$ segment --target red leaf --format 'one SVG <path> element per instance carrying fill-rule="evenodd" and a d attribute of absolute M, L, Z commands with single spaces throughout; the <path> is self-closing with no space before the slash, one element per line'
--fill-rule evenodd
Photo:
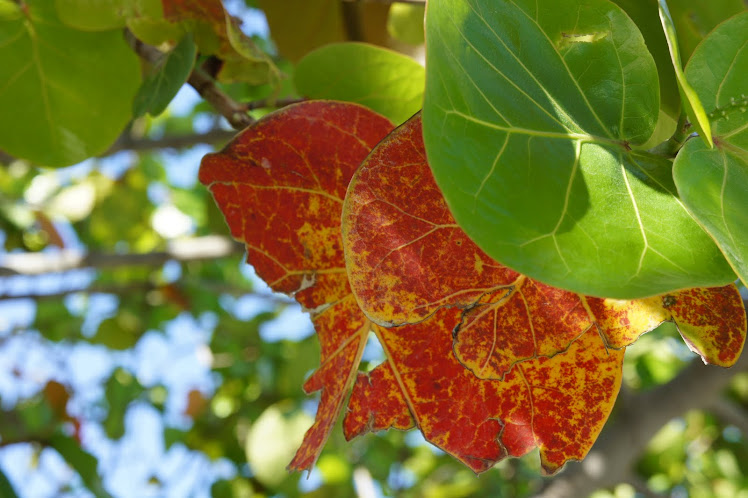
<path fill-rule="evenodd" d="M 292 105 L 267 116 L 241 133 L 221 152 L 208 155 L 203 159 L 199 175 L 200 181 L 208 186 L 225 217 L 233 236 L 247 245 L 248 257 L 259 275 L 276 291 L 292 294 L 311 314 L 321 345 L 321 366 L 304 385 L 306 392 L 322 390 L 317 417 L 289 468 L 299 470 L 310 468 L 318 456 L 340 411 L 348 388 L 353 381 L 368 334 L 369 324 L 350 292 L 345 267 L 340 230 L 340 216 L 347 186 L 354 171 L 376 143 L 392 129 L 392 123 L 359 105 L 322 101 Z"/>

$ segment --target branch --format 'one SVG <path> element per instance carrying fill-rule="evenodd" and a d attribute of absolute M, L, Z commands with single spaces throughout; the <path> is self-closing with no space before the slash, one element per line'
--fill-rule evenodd
<path fill-rule="evenodd" d="M 225 237 L 217 236 L 206 236 L 197 238 L 176 240 L 169 243 L 166 250 L 147 253 L 132 253 L 126 254 L 86 252 L 71 250 L 65 250 L 57 252 L 23 253 L 11 253 L 0 256 L 0 276 L 21 275 L 35 275 L 67 271 L 83 268 L 109 268 L 131 266 L 159 266 L 170 260 L 189 261 L 220 258 L 244 253 L 244 245 Z"/>
<path fill-rule="evenodd" d="M 707 410 L 717 404 L 724 390 L 735 375 L 748 370 L 748 353 L 744 353 L 736 364 L 729 369 L 703 364 L 700 359 L 695 359 L 671 381 L 648 391 L 629 395 L 624 392 L 619 396 L 615 418 L 608 423 L 597 442 L 583 462 L 570 463 L 561 475 L 549 481 L 538 496 L 544 498 L 560 498 L 586 496 L 598 489 L 612 486 L 627 479 L 630 475 L 632 466 L 650 440 L 666 422 L 690 410 Z"/>
<path fill-rule="evenodd" d="M 123 133 L 111 147 L 99 157 L 111 155 L 124 150 L 138 151 L 171 148 L 176 149 L 187 148 L 199 144 L 213 144 L 224 143 L 233 138 L 236 134 L 236 130 L 229 130 L 215 129 L 204 133 L 185 134 L 175 135 L 167 135 L 160 138 L 133 138 L 129 133 Z"/>
<path fill-rule="evenodd" d="M 187 81 L 191 86 L 223 116 L 227 119 L 231 126 L 238 130 L 245 128 L 255 121 L 246 111 L 244 107 L 222 91 L 216 84 L 214 80 L 200 69 L 195 66 Z M 165 55 L 158 49 L 139 40 L 126 28 L 124 37 L 136 53 L 143 59 L 152 64 L 156 64 Z"/>

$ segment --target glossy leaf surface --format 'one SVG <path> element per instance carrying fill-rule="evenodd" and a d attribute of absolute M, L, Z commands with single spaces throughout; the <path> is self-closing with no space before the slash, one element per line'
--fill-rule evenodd
<path fill-rule="evenodd" d="M 290 467 L 299 470 L 311 468 L 317 458 L 342 407 L 348 388 L 353 380 L 370 327 L 349 290 L 340 233 L 340 216 L 347 185 L 355 170 L 374 145 L 390 131 L 392 126 L 388 120 L 358 105 L 320 101 L 298 104 L 269 115 L 243 132 L 221 152 L 207 155 L 202 161 L 199 180 L 209 188 L 225 217 L 233 236 L 246 244 L 249 259 L 259 275 L 276 291 L 291 294 L 311 313 L 321 346 L 321 366 L 307 381 L 304 387 L 307 392 L 323 390 L 317 417 Z"/>
<path fill-rule="evenodd" d="M 684 202 L 699 221 L 715 239 L 735 271 L 744 283 L 748 282 L 748 77 L 748 11 L 727 21 L 709 35 L 693 54 L 686 71 L 712 119 L 715 148 L 709 149 L 694 139 L 689 140 L 677 156 L 674 168 L 675 181 Z"/>
<path fill-rule="evenodd" d="M 678 200 L 668 160 L 630 150 L 630 146 L 646 142 L 654 131 L 659 112 L 658 76 L 655 65 L 637 28 L 619 7 L 601 0 L 552 2 L 519 1 L 489 9 L 481 2 L 462 0 L 439 0 L 427 11 L 428 67 L 424 118 L 424 136 L 429 160 L 437 181 L 457 222 L 486 253 L 510 268 L 551 285 L 586 294 L 620 298 L 636 298 L 696 286 L 726 285 L 735 277 L 713 243 Z"/>
<path fill-rule="evenodd" d="M 123 38 L 120 30 L 85 32 L 68 27 L 60 21 L 53 2 L 32 2 L 21 9 L 23 16 L 0 20 L 0 105 L 5 114 L 0 123 L 0 148 L 17 157 L 28 159 L 41 165 L 54 166 L 70 165 L 104 152 L 116 139 L 131 117 L 131 103 L 139 82 L 139 70 L 137 58 Z"/>
<path fill-rule="evenodd" d="M 354 102 L 364 105 L 387 117 L 396 123 L 401 123 L 420 110 L 422 104 L 425 76 L 424 68 L 412 59 L 396 52 L 372 45 L 361 43 L 340 43 L 327 45 L 308 54 L 298 63 L 294 76 L 295 85 L 299 94 L 312 99 L 331 99 Z"/>

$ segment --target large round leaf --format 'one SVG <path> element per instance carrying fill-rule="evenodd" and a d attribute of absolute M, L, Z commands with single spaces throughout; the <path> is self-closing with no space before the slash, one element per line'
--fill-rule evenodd
<path fill-rule="evenodd" d="M 726 285 L 735 277 L 717 247 L 680 203 L 671 176 L 671 161 L 631 149 L 632 145 L 645 143 L 654 131 L 659 111 L 658 77 L 656 67 L 636 26 L 618 6 L 604 0 L 517 0 L 488 4 L 474 0 L 432 0 L 427 13 L 427 79 L 424 109 L 424 135 L 429 163 L 459 225 L 491 256 L 511 268 L 546 283 L 585 294 L 621 298 L 636 298 L 688 287 Z"/>
<path fill-rule="evenodd" d="M 748 76 L 748 11 L 732 18 L 719 26 L 700 44 L 692 56 L 686 69 L 686 75 L 711 117 L 715 148 L 709 149 L 699 140 L 690 139 L 675 159 L 674 178 L 683 201 L 699 221 L 718 243 L 727 259 L 744 283 L 748 283 Z"/>
<path fill-rule="evenodd" d="M 0 148 L 11 154 L 43 165 L 56 166 L 69 165 L 102 152 L 113 143 L 131 117 L 132 100 L 139 83 L 139 69 L 137 58 L 124 41 L 121 31 L 83 32 L 64 25 L 58 18 L 53 1 L 28 2 L 22 10 L 24 15 L 11 20 L 0 20 L 0 102 L 4 117 L 0 121 Z"/>

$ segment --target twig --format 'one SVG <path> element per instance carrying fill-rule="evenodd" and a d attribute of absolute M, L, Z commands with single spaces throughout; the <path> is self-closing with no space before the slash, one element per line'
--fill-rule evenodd
<path fill-rule="evenodd" d="M 231 139 L 236 135 L 236 131 L 232 130 L 215 129 L 204 133 L 185 134 L 175 135 L 168 135 L 158 138 L 134 138 L 129 134 L 125 133 L 121 135 L 115 143 L 104 153 L 100 157 L 108 156 L 125 150 L 138 151 L 160 149 L 178 149 L 187 148 L 199 144 L 215 144 L 224 143 Z"/>
<path fill-rule="evenodd" d="M 226 94 L 217 86 L 215 81 L 200 69 L 195 67 L 189 77 L 187 82 L 226 119 L 236 129 L 242 129 L 252 124 L 255 120 L 246 113 L 242 105 L 238 103 Z M 136 53 L 142 58 L 152 64 L 156 64 L 164 54 L 156 48 L 137 39 L 127 28 L 124 33 L 126 39 Z"/>

